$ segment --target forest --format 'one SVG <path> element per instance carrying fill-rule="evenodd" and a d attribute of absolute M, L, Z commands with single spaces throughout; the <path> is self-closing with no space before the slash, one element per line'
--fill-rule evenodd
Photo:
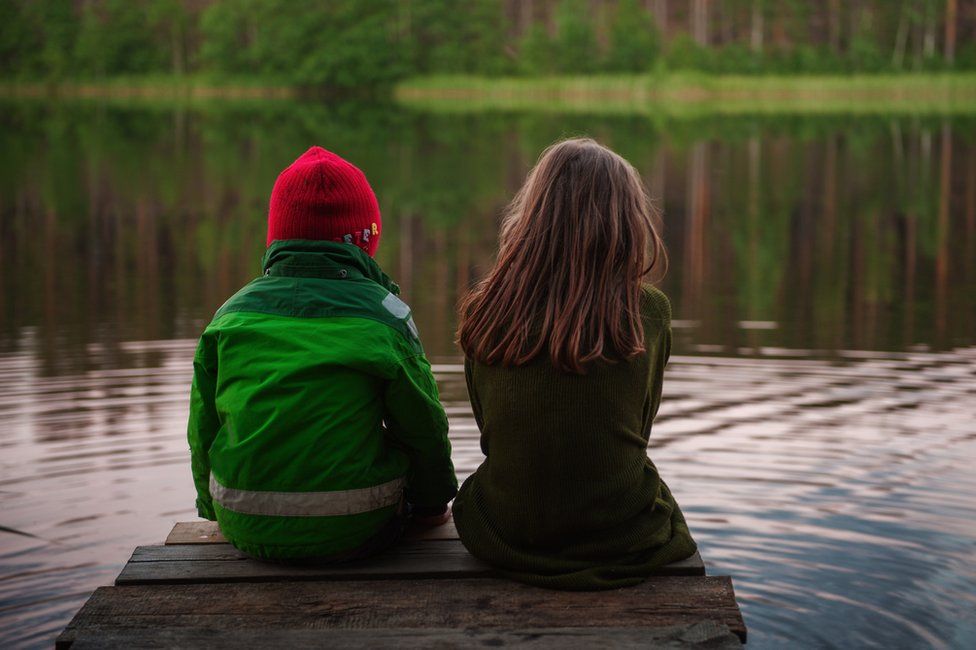
<path fill-rule="evenodd" d="M 406 78 L 436 75 L 527 76 L 665 73 L 679 71 L 744 75 L 860 74 L 976 70 L 976 2 L 951 0 L 595 0 L 319 0 L 0 0 L 0 79 L 9 82 L 99 81 L 140 78 L 177 79 L 188 77 L 243 83 L 336 88 L 384 87 Z"/>

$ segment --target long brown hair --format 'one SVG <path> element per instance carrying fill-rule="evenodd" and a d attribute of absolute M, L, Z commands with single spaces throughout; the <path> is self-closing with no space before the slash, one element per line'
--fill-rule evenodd
<path fill-rule="evenodd" d="M 644 185 L 635 169 L 625 159 L 591 139 L 581 138 L 560 141 L 547 148 L 508 207 L 501 228 L 496 266 L 461 300 L 458 342 L 468 357 L 489 365 L 521 366 L 547 350 L 554 368 L 583 374 L 586 362 L 627 358 L 645 351 L 640 310 L 641 285 L 653 269 L 666 266 L 666 255 Z"/>

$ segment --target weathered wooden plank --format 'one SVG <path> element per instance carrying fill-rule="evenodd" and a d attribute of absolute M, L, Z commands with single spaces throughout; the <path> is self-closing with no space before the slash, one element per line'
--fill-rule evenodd
<path fill-rule="evenodd" d="M 229 545 L 192 546 L 188 545 L 138 547 L 116 580 L 116 585 L 149 584 L 184 584 L 206 582 L 262 582 L 284 580 L 374 579 L 428 577 L 446 578 L 487 576 L 493 569 L 470 555 L 458 541 L 433 544 L 422 542 L 403 543 L 386 552 L 364 560 L 333 564 L 296 564 L 267 562 L 251 559 Z"/>
<path fill-rule="evenodd" d="M 423 540 L 430 541 L 457 540 L 459 536 L 453 519 L 451 519 L 443 525 L 437 526 L 416 526 L 412 525 L 408 527 L 404 534 L 404 541 L 419 541 Z"/>
<path fill-rule="evenodd" d="M 228 544 L 210 544 L 205 546 L 187 545 L 150 545 L 136 547 L 129 561 L 216 560 L 220 559 L 231 560 L 249 560 L 248 556 Z M 445 540 L 445 544 L 430 546 L 414 541 L 404 541 L 385 554 L 387 555 L 408 554 L 437 555 L 451 556 L 455 554 L 467 553 L 460 541 Z M 666 570 L 673 570 L 675 575 L 703 575 L 703 565 L 700 554 L 696 552 L 692 557 L 670 564 Z"/>
<path fill-rule="evenodd" d="M 515 646 L 540 650 L 588 650 L 595 647 L 625 650 L 650 647 L 666 650 L 685 650 L 689 648 L 707 648 L 711 650 L 735 650 L 742 647 L 738 638 L 724 625 L 709 621 L 694 624 L 653 628 L 587 628 L 465 629 L 369 629 L 323 630 L 290 628 L 284 629 L 220 629 L 204 628 L 120 629 L 114 628 L 77 630 L 70 648 L 74 650 L 86 650 L 100 648 L 151 648 L 156 649 L 198 647 L 220 650 L 247 647 L 273 647 L 306 648 L 337 647 L 348 649 L 453 648 Z M 66 642 L 58 647 L 70 647 Z"/>
<path fill-rule="evenodd" d="M 487 577 L 497 576 L 496 570 L 470 555 L 458 540 L 435 543 L 419 542 L 405 542 L 382 554 L 360 561 L 337 564 L 292 564 L 265 562 L 251 559 L 228 544 L 138 546 L 116 581 L 115 585 L 250 582 L 353 579 L 381 579 Z M 704 575 L 704 567 L 698 554 L 691 558 L 660 568 L 656 575 Z"/>
<path fill-rule="evenodd" d="M 584 627 L 656 628 L 712 621 L 725 625 L 744 642 L 746 631 L 729 576 L 708 577 L 654 577 L 633 588 L 596 592 L 557 592 L 503 580 L 481 579 L 432 580 L 337 580 L 326 584 L 315 582 L 272 582 L 260 584 L 201 584 L 104 587 L 97 590 L 58 639 L 61 644 L 73 642 L 79 630 L 205 628 L 216 630 L 257 629 L 441 628 L 503 629 Z"/>
<path fill-rule="evenodd" d="M 221 533 L 216 522 L 208 521 L 197 521 L 193 522 L 177 522 L 165 540 L 165 545 L 188 545 L 222 543 L 228 542 Z M 409 526 L 403 537 L 406 541 L 421 540 L 455 540 L 459 538 L 453 519 L 443 525 L 434 527 L 418 526 Z"/>
<path fill-rule="evenodd" d="M 195 521 L 191 522 L 177 522 L 165 540 L 165 545 L 188 545 L 218 543 L 224 543 L 228 542 L 222 535 L 216 522 L 210 521 Z"/>

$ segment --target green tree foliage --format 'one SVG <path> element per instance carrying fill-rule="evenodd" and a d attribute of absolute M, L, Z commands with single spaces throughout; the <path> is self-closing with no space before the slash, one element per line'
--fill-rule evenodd
<path fill-rule="evenodd" d="M 161 52 L 167 52 L 168 56 L 160 56 L 161 61 L 169 60 L 172 72 L 178 75 L 185 74 L 190 64 L 187 44 L 192 30 L 192 18 L 184 0 L 157 0 L 149 5 L 148 18 Z"/>
<path fill-rule="evenodd" d="M 122 74 L 145 73 L 159 70 L 165 60 L 164 52 L 155 41 L 149 10 L 149 5 L 128 0 L 108 0 L 101 3 L 89 3 L 83 8 L 74 48 L 74 70 L 84 76 L 100 77 L 110 74 Z"/>
<path fill-rule="evenodd" d="M 36 73 L 37 63 L 35 54 L 38 48 L 39 36 L 29 23 L 21 6 L 12 2 L 0 2 L 0 75 L 9 77 L 21 74 Z"/>
<path fill-rule="evenodd" d="M 555 66 L 553 41 L 544 25 L 540 23 L 534 23 L 529 28 L 520 45 L 520 69 L 527 74 L 549 74 L 556 70 Z"/>
<path fill-rule="evenodd" d="M 877 43 L 861 34 L 858 34 L 853 37 L 851 42 L 848 60 L 850 69 L 856 72 L 877 72 L 882 71 L 885 67 L 885 58 L 880 49 Z"/>
<path fill-rule="evenodd" d="M 247 72 L 251 66 L 248 44 L 257 30 L 257 25 L 253 22 L 252 1 L 242 0 L 238 2 L 214 2 L 205 9 L 200 19 L 200 28 L 202 39 L 200 56 L 203 66 L 207 69 L 233 74 L 241 74 Z"/>
<path fill-rule="evenodd" d="M 372 86 L 389 84 L 402 76 L 406 69 L 395 44 L 393 16 L 396 12 L 396 0 L 375 0 L 371 2 L 337 3 L 332 12 L 321 12 L 300 31 L 289 28 L 287 22 L 280 27 L 286 32 L 295 31 L 303 46 L 296 53 L 298 60 L 288 55 L 278 57 L 278 68 L 272 71 L 286 77 L 292 74 L 294 81 L 303 85 L 320 85 L 332 87 L 349 88 L 361 85 Z M 266 37 L 261 42 L 267 55 L 279 48 L 281 41 Z M 275 0 L 280 3 L 291 5 L 291 0 Z M 321 3 L 309 0 L 312 5 Z"/>
<path fill-rule="evenodd" d="M 748 44 L 742 43 L 733 43 L 724 47 L 713 57 L 707 61 L 709 71 L 720 73 L 756 74 L 763 71 L 763 57 L 752 51 Z M 703 58 L 703 53 L 694 43 L 686 42 L 684 46 L 692 48 L 694 57 Z M 669 61 L 674 62 L 675 57 L 682 55 L 673 53 L 669 57 Z"/>
<path fill-rule="evenodd" d="M 202 58 L 205 68 L 214 72 L 233 75 L 250 75 L 298 85 L 335 87 L 376 86 L 390 83 L 403 75 L 407 70 L 397 36 L 397 3 L 393 0 L 371 0 L 367 2 L 341 2 L 325 3 L 315 0 L 247 0 L 240 2 L 215 2 L 208 7 L 200 20 L 203 39 Z"/>
<path fill-rule="evenodd" d="M 636 0 L 621 0 L 617 8 L 610 30 L 610 48 L 607 59 L 607 68 L 612 71 L 639 72 L 650 70 L 658 59 L 660 52 L 660 35 L 653 18 Z"/>
<path fill-rule="evenodd" d="M 401 5 L 401 12 L 415 71 L 419 73 L 472 73 L 492 75 L 509 71 L 512 65 L 505 55 L 506 21 L 501 2 L 494 0 L 472 0 L 452 4 L 447 12 L 443 0 L 415 0 Z"/>
<path fill-rule="evenodd" d="M 667 52 L 666 59 L 669 67 L 678 70 L 688 70 L 693 69 L 711 71 L 713 64 L 712 51 L 700 45 L 686 33 L 681 33 L 671 41 Z"/>
<path fill-rule="evenodd" d="M 79 26 L 77 19 L 70 4 L 59 0 L 39 0 L 35 2 L 21 4 L 26 29 L 31 30 L 33 37 L 27 41 L 32 41 L 37 48 L 36 54 L 27 54 L 32 59 L 30 67 L 49 78 L 58 79 L 69 75 L 71 71 L 73 50 Z"/>
<path fill-rule="evenodd" d="M 410 74 L 591 74 L 605 71 L 639 73 L 660 67 L 732 74 L 863 73 L 976 68 L 976 47 L 970 38 L 976 27 L 976 13 L 959 8 L 953 15 L 946 0 L 859 0 L 855 2 L 807 2 L 803 0 L 710 0 L 705 15 L 668 2 L 668 32 L 660 34 L 643 0 L 593 3 L 589 0 L 471 0 L 446 2 L 442 0 L 0 0 L 0 78 L 34 80 L 103 79 L 115 76 L 203 74 L 266 83 L 335 88 L 385 87 Z"/>
<path fill-rule="evenodd" d="M 587 6 L 583 0 L 562 0 L 556 10 L 555 18 L 556 32 L 553 42 L 554 65 L 557 71 L 563 73 L 581 74 L 596 71 L 598 64 L 598 55 L 595 31 L 587 13 Z"/>

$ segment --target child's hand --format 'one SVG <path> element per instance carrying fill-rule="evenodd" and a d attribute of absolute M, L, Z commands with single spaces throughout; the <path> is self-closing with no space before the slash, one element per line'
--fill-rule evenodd
<path fill-rule="evenodd" d="M 445 524 L 451 517 L 451 510 L 448 504 L 441 506 L 433 507 L 413 506 L 411 510 L 411 515 L 412 521 L 419 525 L 432 527 Z"/>

